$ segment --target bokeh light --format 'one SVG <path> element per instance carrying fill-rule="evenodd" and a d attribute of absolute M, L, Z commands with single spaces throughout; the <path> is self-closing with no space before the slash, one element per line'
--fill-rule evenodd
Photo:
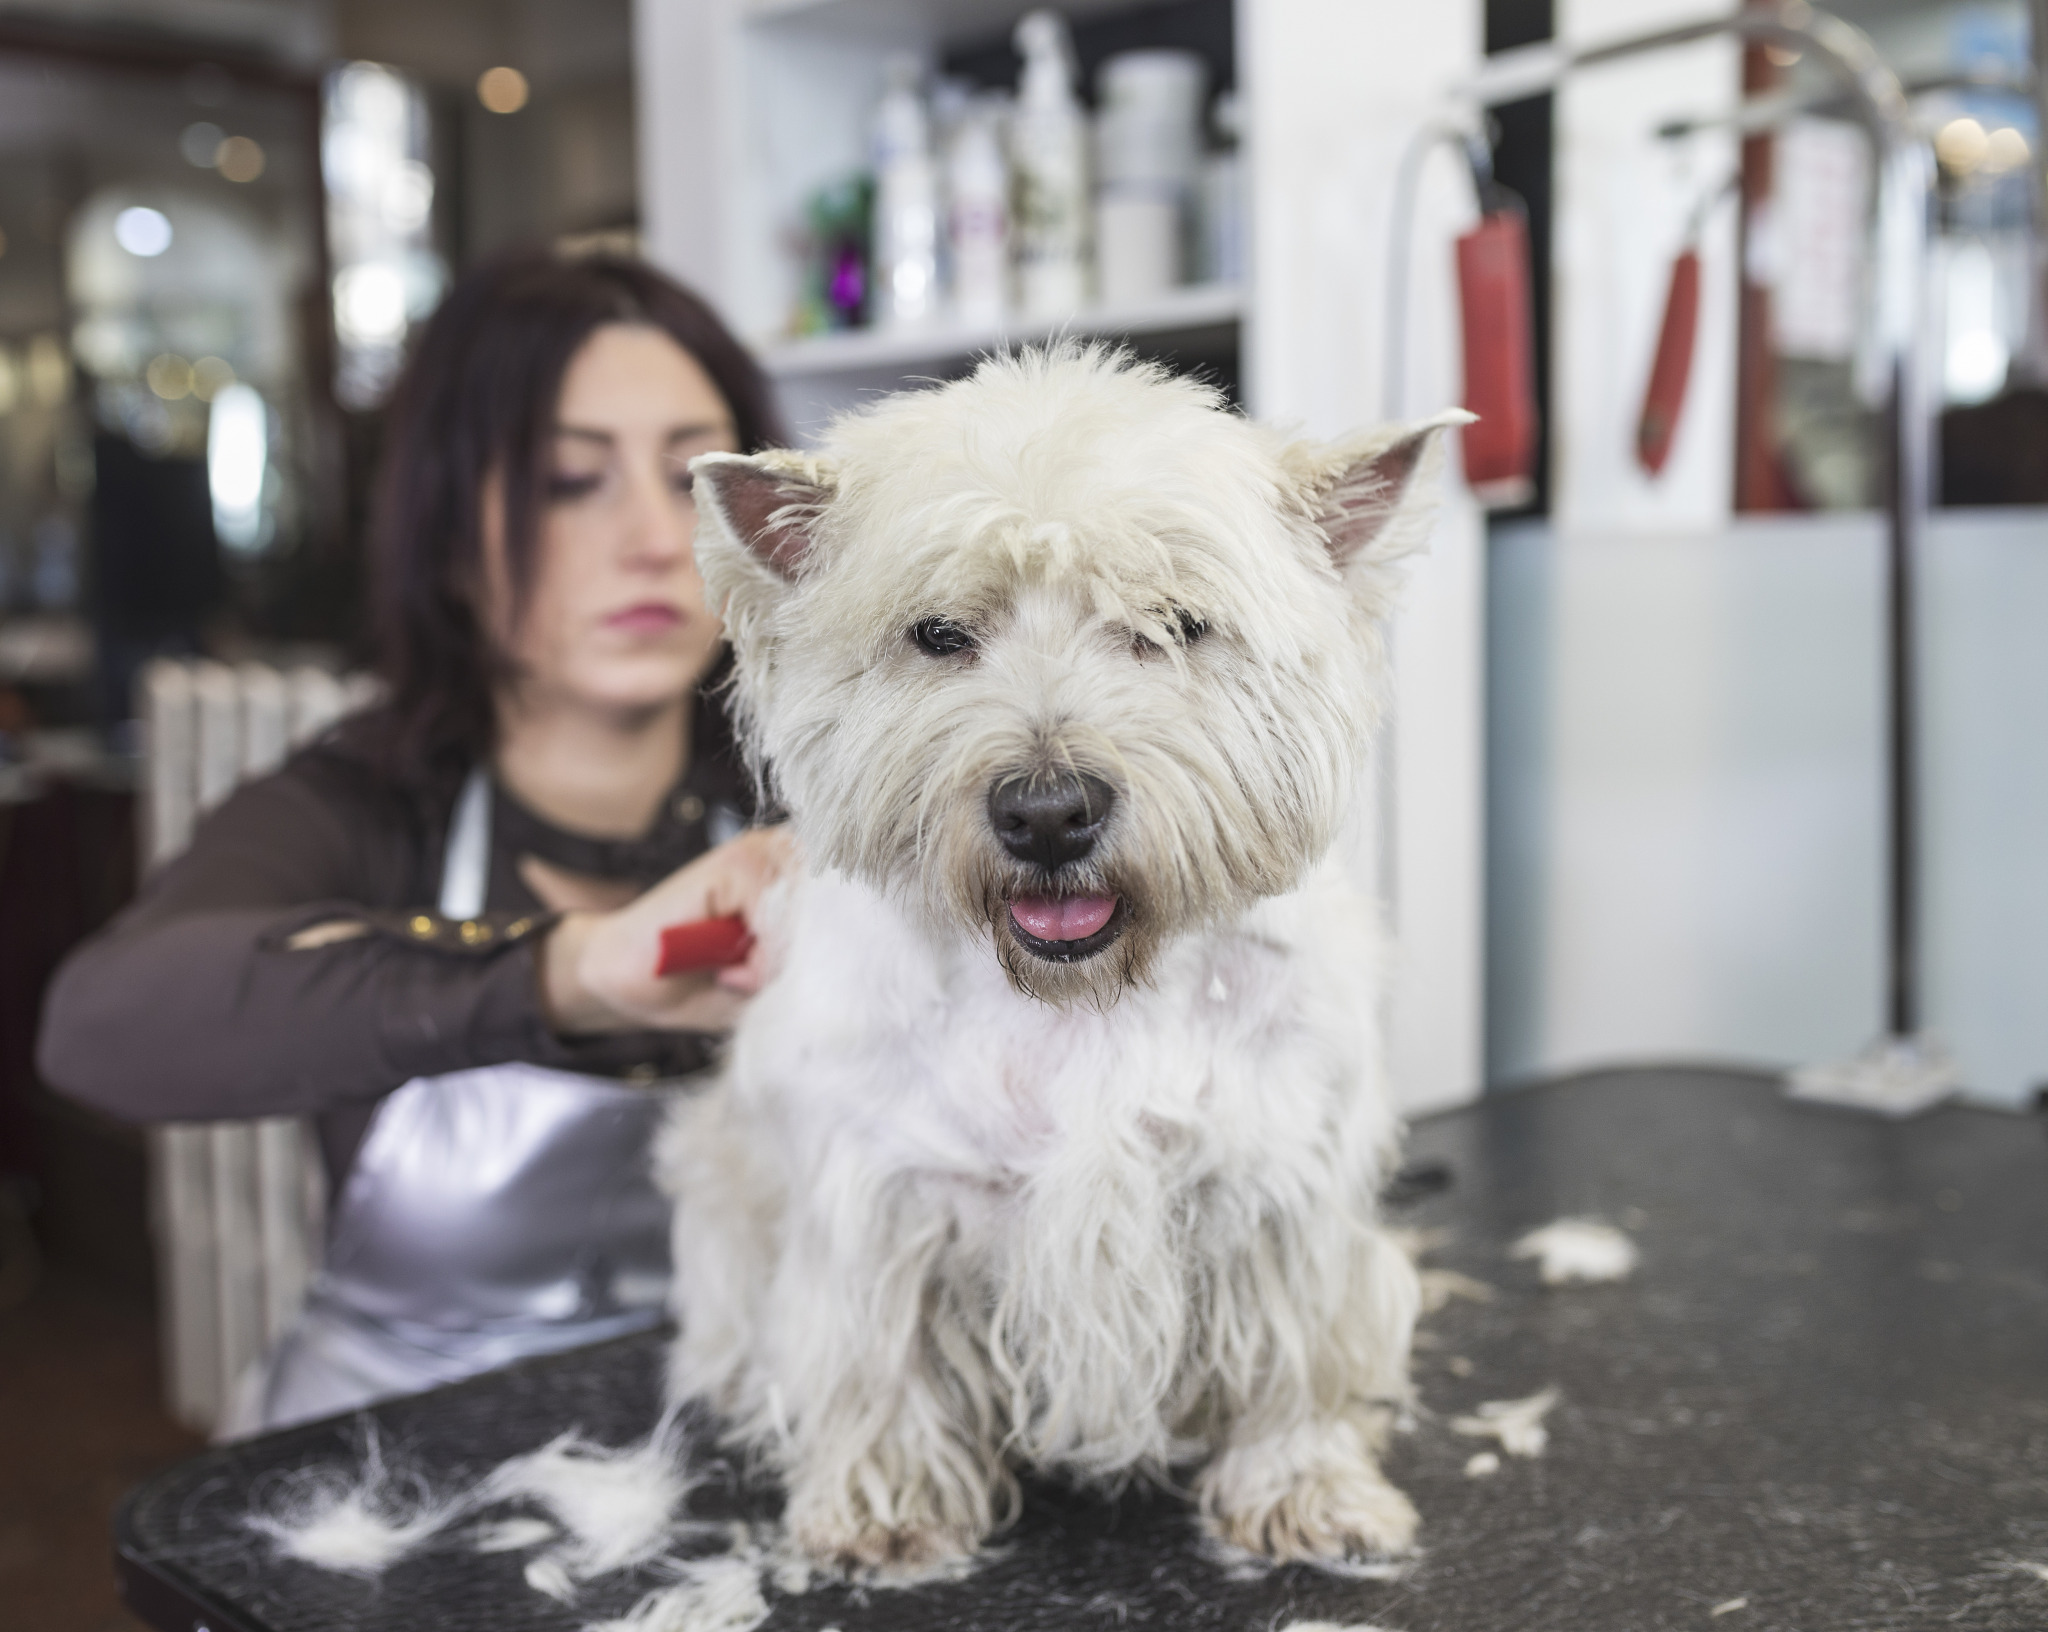
<path fill-rule="evenodd" d="M 39 407 L 51 408 L 61 404 L 69 395 L 72 372 L 71 360 L 61 340 L 54 333 L 37 334 L 29 343 L 27 350 L 27 378 L 30 395 Z"/>
<path fill-rule="evenodd" d="M 1985 162 L 1989 149 L 1989 138 L 1983 127 L 1976 119 L 1965 116 L 1950 121 L 1941 128 L 1935 139 L 1936 154 L 1942 165 L 1958 175 L 1969 175 Z"/>
<path fill-rule="evenodd" d="M 358 344 L 388 344 L 403 338 L 408 323 L 407 293 L 402 273 L 384 262 L 369 262 L 344 269 L 336 278 L 335 305 L 337 326 L 343 339 Z"/>
<path fill-rule="evenodd" d="M 235 383 L 236 376 L 234 368 L 222 358 L 210 355 L 199 358 L 192 366 L 192 393 L 201 400 L 211 402 L 226 388 Z"/>
<path fill-rule="evenodd" d="M 210 169 L 215 166 L 218 151 L 226 135 L 219 125 L 209 121 L 198 121 L 185 127 L 180 136 L 179 145 L 180 153 L 187 163 L 197 168 Z"/>
<path fill-rule="evenodd" d="M 153 258 L 162 254 L 171 246 L 175 234 L 167 216 L 153 208 L 138 205 L 123 209 L 116 217 L 114 225 L 115 239 L 122 249 L 140 258 Z"/>
<path fill-rule="evenodd" d="M 264 171 L 266 158 L 262 148 L 252 137 L 229 136 L 220 143 L 215 159 L 215 164 L 221 175 L 231 182 L 246 184 L 255 181 Z"/>
<path fill-rule="evenodd" d="M 513 114 L 523 108 L 529 100 L 530 90 L 526 76 L 517 69 L 509 66 L 498 66 L 486 70 L 477 81 L 477 93 L 480 101 L 487 110 L 497 114 Z"/>
<path fill-rule="evenodd" d="M 208 484 L 216 532 L 222 543 L 241 552 L 257 548 L 263 541 L 262 493 L 268 458 L 268 411 L 262 397 L 249 385 L 237 383 L 225 387 L 213 401 L 208 421 L 207 442 Z"/>
<path fill-rule="evenodd" d="M 2031 150 L 2025 134 L 2017 128 L 2007 126 L 1991 131 L 1987 139 L 1984 168 L 1993 173 L 2006 173 L 2024 166 L 2031 157 Z"/>
<path fill-rule="evenodd" d="M 192 393 L 194 381 L 193 369 L 188 360 L 174 353 L 161 353 L 151 359 L 145 370 L 145 380 L 156 396 L 167 401 L 179 400 Z"/>

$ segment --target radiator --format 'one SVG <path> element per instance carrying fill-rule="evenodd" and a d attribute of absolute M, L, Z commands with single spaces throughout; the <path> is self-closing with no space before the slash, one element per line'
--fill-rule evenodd
<path fill-rule="evenodd" d="M 325 1204 L 323 1176 L 309 1124 L 297 1118 L 159 1125 L 151 1138 L 151 1185 L 167 1405 L 176 1419 L 204 1433 L 218 1430 L 240 1383 L 299 1311 L 316 1258 Z M 197 820 L 242 782 L 277 768 L 288 752 L 370 698 L 369 681 L 308 668 L 285 671 L 257 664 L 158 661 L 145 671 L 141 684 L 145 792 L 140 823 L 144 868 L 159 865 L 188 845 Z"/>

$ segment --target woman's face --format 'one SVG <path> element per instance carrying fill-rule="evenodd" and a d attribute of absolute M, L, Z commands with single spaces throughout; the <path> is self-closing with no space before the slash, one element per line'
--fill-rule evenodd
<path fill-rule="evenodd" d="M 485 611 L 494 636 L 515 662 L 518 701 L 634 712 L 671 704 L 706 672 L 721 632 L 708 609 L 692 551 L 695 516 L 687 462 L 702 452 L 738 449 L 731 411 L 699 362 L 665 333 L 651 326 L 612 324 L 595 330 L 566 369 L 548 459 L 530 597 L 515 622 L 505 552 L 502 489 L 494 480 L 484 494 Z"/>

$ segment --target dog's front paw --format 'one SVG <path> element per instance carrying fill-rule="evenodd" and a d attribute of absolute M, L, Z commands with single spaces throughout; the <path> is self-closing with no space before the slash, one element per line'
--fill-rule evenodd
<path fill-rule="evenodd" d="M 1205 1524 L 1224 1543 L 1282 1561 L 1308 1561 L 1405 1554 L 1413 1547 L 1419 1519 L 1409 1499 L 1384 1476 L 1353 1424 L 1339 1423 L 1229 1447 L 1203 1471 L 1199 1485 Z"/>
<path fill-rule="evenodd" d="M 971 1556 L 993 1525 L 992 1491 L 963 1478 L 944 1478 L 942 1468 L 927 1465 L 914 1475 L 889 1478 L 884 1467 L 906 1469 L 911 1465 L 898 1455 L 885 1460 L 864 1460 L 830 1478 L 817 1471 L 794 1479 L 784 1519 L 791 1539 L 802 1552 L 824 1566 L 858 1574 L 872 1573 L 903 1579 L 940 1571 Z"/>
<path fill-rule="evenodd" d="M 873 1574 L 889 1577 L 915 1577 L 965 1560 L 975 1551 L 979 1538 L 970 1528 L 933 1525 L 888 1526 L 872 1521 L 848 1523 L 793 1520 L 790 1525 L 790 1537 L 802 1552 L 819 1563 L 850 1574 Z"/>

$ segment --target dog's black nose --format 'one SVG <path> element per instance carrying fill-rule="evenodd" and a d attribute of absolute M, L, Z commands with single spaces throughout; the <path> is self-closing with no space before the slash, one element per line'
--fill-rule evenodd
<path fill-rule="evenodd" d="M 1098 777 L 1070 771 L 1056 771 L 1000 782 L 991 789 L 988 800 L 989 819 L 999 840 L 1012 857 L 1050 870 L 1085 858 L 1095 846 L 1117 799 L 1113 787 Z"/>

